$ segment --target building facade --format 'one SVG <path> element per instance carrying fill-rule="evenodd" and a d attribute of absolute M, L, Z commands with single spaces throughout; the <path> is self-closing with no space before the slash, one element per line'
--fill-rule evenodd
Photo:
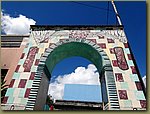
<path fill-rule="evenodd" d="M 75 56 L 80 56 L 85 58 L 89 60 L 97 67 L 100 77 L 101 88 L 102 94 L 102 100 L 103 106 L 99 109 L 108 110 L 146 110 L 146 95 L 143 82 L 138 69 L 134 58 L 127 39 L 122 26 L 49 26 L 35 25 L 31 27 L 31 32 L 29 36 L 14 36 L 17 37 L 21 37 L 22 39 L 18 48 L 13 49 L 7 49 L 11 52 L 7 51 L 6 52 L 7 48 L 2 48 L 2 69 L 9 69 L 5 79 L 8 80 L 9 87 L 2 102 L 2 110 L 43 110 L 46 99 L 48 89 L 49 81 L 51 77 L 51 73 L 55 65 L 60 61 L 68 57 Z M 13 61 L 10 60 L 11 56 Z M 4 37 L 9 37 L 7 36 L 1 36 Z M 12 58 L 15 57 L 15 59 Z"/>

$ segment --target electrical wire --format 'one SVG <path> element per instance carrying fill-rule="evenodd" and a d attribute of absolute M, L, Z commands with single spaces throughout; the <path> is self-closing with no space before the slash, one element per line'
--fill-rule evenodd
<path fill-rule="evenodd" d="M 106 12 L 110 11 L 108 12 L 113 12 L 113 10 L 102 8 L 96 6 L 90 5 L 84 3 L 73 1 L 71 1 L 71 2 L 82 5 L 89 7 L 94 8 L 101 10 L 108 11 Z"/>
<path fill-rule="evenodd" d="M 109 21 L 109 13 L 114 13 L 114 10 L 112 10 L 108 7 L 110 7 L 109 4 L 109 0 L 108 2 L 107 9 L 105 8 L 101 8 L 93 5 L 89 5 L 84 3 L 73 1 L 71 1 L 71 2 L 82 5 L 92 8 L 95 8 L 101 10 L 107 11 L 106 21 L 107 25 Z M 117 16 L 114 17 L 116 17 L 115 22 L 116 20 L 116 25 L 118 25 L 117 18 Z"/>

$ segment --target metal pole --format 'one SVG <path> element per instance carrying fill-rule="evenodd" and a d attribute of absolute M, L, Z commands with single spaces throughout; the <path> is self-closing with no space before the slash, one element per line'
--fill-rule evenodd
<path fill-rule="evenodd" d="M 122 25 L 120 17 L 118 13 L 115 5 L 114 0 L 111 1 L 113 7 L 116 14 L 116 15 L 119 25 Z"/>

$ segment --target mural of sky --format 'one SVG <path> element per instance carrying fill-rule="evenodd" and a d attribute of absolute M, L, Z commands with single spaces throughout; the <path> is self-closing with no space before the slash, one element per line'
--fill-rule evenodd
<path fill-rule="evenodd" d="M 63 99 L 65 100 L 78 101 L 93 102 L 102 102 L 101 92 L 101 88 L 100 85 L 90 85 L 74 84 L 66 84 L 64 90 L 64 94 Z"/>

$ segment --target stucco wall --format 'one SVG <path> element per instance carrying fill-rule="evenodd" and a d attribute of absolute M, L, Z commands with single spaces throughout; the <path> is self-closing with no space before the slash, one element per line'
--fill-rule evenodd
<path fill-rule="evenodd" d="M 14 72 L 19 61 L 23 51 L 24 47 L 24 46 L 19 47 L 21 48 L 1 48 L 1 69 L 8 69 L 7 76 L 6 74 L 5 80 L 7 80 L 6 84 L 9 84 L 12 78 Z"/>
<path fill-rule="evenodd" d="M 20 47 L 1 47 L 1 69 L 8 69 L 8 71 L 6 75 L 5 80 L 7 80 L 6 83 L 7 84 L 9 85 L 11 81 L 13 75 L 16 69 L 16 65 L 17 66 L 19 61 L 21 58 L 23 51 L 26 46 L 27 42 L 28 42 L 29 38 L 28 36 L 10 35 L 3 35 L 2 37 L 4 41 L 4 43 L 8 40 L 10 44 L 10 42 L 18 41 L 17 40 L 17 38 L 19 42 L 21 37 L 22 38 L 23 36 L 23 39 L 21 43 Z M 5 40 L 6 37 L 6 41 Z"/>

